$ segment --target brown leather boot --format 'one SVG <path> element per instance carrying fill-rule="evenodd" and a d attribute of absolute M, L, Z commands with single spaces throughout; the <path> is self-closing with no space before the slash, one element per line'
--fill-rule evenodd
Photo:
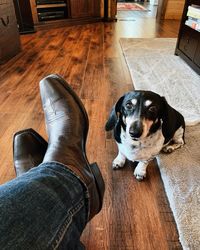
<path fill-rule="evenodd" d="M 15 133 L 13 140 L 13 154 L 14 166 L 16 174 L 16 176 L 19 176 L 26 172 L 32 168 L 37 166 L 42 162 L 47 149 L 48 144 L 47 143 L 37 132 L 32 129 L 26 129 Z"/>
<path fill-rule="evenodd" d="M 89 208 L 88 219 L 90 219 L 101 210 L 104 192 L 104 181 L 96 163 L 90 166 L 85 151 L 85 147 L 89 124 L 87 114 L 83 105 L 79 98 L 67 83 L 58 75 L 49 75 L 40 82 L 40 90 L 43 107 L 45 115 L 46 125 L 49 137 L 48 148 L 44 158 L 43 162 L 50 162 L 55 161 L 63 164 L 77 176 L 78 176 L 87 189 L 89 194 Z"/>

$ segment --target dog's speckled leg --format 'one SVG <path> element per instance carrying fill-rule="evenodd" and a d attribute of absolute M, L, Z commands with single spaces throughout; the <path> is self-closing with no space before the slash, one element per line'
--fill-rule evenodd
<path fill-rule="evenodd" d="M 117 156 L 114 160 L 112 164 L 113 169 L 118 169 L 123 167 L 125 163 L 126 159 L 126 157 L 119 151 L 118 155 Z"/>
<path fill-rule="evenodd" d="M 142 162 L 140 161 L 135 169 L 134 174 L 134 175 L 138 181 L 142 181 L 146 176 L 146 169 L 148 165 L 148 161 Z"/>

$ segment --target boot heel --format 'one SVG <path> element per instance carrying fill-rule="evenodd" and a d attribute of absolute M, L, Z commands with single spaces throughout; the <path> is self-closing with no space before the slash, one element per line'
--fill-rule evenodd
<path fill-rule="evenodd" d="M 100 205 L 99 207 L 99 211 L 101 210 L 103 202 L 103 198 L 105 189 L 105 183 L 104 183 L 102 175 L 100 171 L 97 163 L 96 162 L 91 164 L 90 163 L 90 168 L 94 176 L 97 189 L 99 196 Z"/>

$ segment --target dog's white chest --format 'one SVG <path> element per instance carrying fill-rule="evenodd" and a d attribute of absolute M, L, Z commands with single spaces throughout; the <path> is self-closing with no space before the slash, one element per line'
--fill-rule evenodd
<path fill-rule="evenodd" d="M 135 141 L 131 139 L 131 137 L 126 135 L 125 131 L 121 131 L 121 142 L 123 143 L 117 143 L 119 148 L 119 150 L 128 160 L 133 161 L 147 161 L 151 159 L 157 155 L 159 153 L 163 146 L 164 141 L 164 137 L 161 129 L 155 133 L 149 136 L 138 141 Z"/>

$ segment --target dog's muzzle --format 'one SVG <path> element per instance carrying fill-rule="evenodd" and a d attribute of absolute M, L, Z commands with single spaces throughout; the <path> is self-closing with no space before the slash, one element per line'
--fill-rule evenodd
<path fill-rule="evenodd" d="M 129 129 L 129 133 L 132 138 L 132 139 L 136 140 L 140 138 L 142 136 L 143 130 L 143 125 L 141 121 L 138 120 L 136 121 L 131 125 Z"/>

